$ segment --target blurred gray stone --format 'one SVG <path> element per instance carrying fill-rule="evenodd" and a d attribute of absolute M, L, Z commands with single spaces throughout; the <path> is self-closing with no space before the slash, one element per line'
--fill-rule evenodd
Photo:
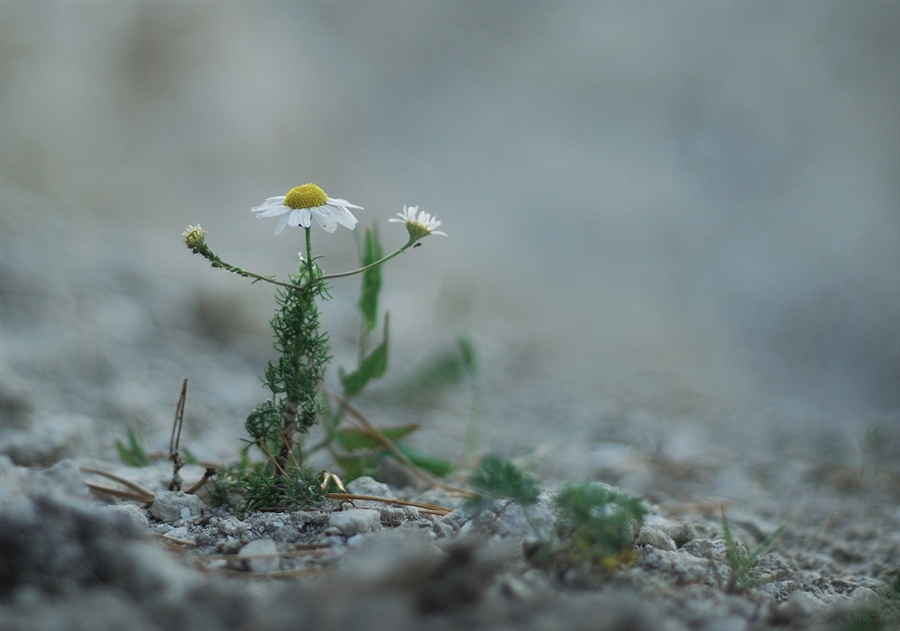
<path fill-rule="evenodd" d="M 233 536 L 246 531 L 249 527 L 246 523 L 240 520 L 236 517 L 231 517 L 229 518 L 225 518 L 218 522 L 217 527 L 224 535 Z"/>
<path fill-rule="evenodd" d="M 777 606 L 773 615 L 773 619 L 778 622 L 789 622 L 796 626 L 802 625 L 804 621 L 808 620 L 816 610 L 821 609 L 822 604 L 816 597 L 809 593 L 804 591 L 795 591 L 790 594 L 787 601 Z"/>
<path fill-rule="evenodd" d="M 664 520 L 660 525 L 661 530 L 667 534 L 674 542 L 676 547 L 680 547 L 697 537 L 696 530 L 693 525 L 688 522 L 682 521 L 678 521 Z"/>
<path fill-rule="evenodd" d="M 368 476 L 363 476 L 355 479 L 345 486 L 350 494 L 365 495 L 395 499 L 395 496 L 391 490 L 386 484 L 379 482 Z M 384 506 L 384 503 L 365 500 L 354 500 L 353 504 L 360 508 L 379 508 Z"/>
<path fill-rule="evenodd" d="M 186 589 L 190 578 L 157 546 L 148 540 L 144 531 L 120 515 L 91 503 L 74 463 L 65 460 L 46 472 L 12 466 L 8 458 L 0 457 L 0 549 L 0 594 L 10 594 L 20 589 L 36 588 L 41 591 L 60 593 L 85 587 L 115 584 L 124 593 L 136 599 L 152 593 L 157 597 Z"/>
<path fill-rule="evenodd" d="M 649 527 L 645 524 L 638 535 L 635 542 L 638 545 L 648 545 L 661 550 L 673 551 L 676 550 L 676 545 L 672 538 L 661 529 L 653 527 Z"/>
<path fill-rule="evenodd" d="M 150 514 L 160 521 L 174 525 L 180 525 L 179 522 L 191 521 L 201 518 L 203 509 L 203 502 L 198 496 L 180 491 L 176 492 L 168 491 L 160 491 L 155 494 L 154 501 L 150 508 Z"/>
<path fill-rule="evenodd" d="M 381 528 L 381 515 L 379 511 L 370 509 L 353 509 L 331 513 L 329 521 L 329 525 L 337 530 L 344 536 L 349 537 L 358 534 L 373 531 Z"/>
<path fill-rule="evenodd" d="M 144 511 L 132 504 L 118 504 L 105 507 L 105 510 L 118 514 L 127 519 L 139 527 L 145 529 L 149 529 L 149 521 Z"/>
<path fill-rule="evenodd" d="M 347 555 L 340 565 L 340 575 L 358 581 L 369 583 L 387 583 L 393 586 L 416 586 L 435 570 L 445 557 L 444 553 L 424 536 L 401 533 L 394 530 L 386 530 L 365 537 L 354 550 L 352 555 Z"/>
<path fill-rule="evenodd" d="M 62 459 L 90 453 L 96 446 L 91 439 L 95 426 L 93 420 L 82 415 L 72 413 L 62 414 L 41 413 L 31 415 L 29 426 L 25 429 L 3 429 L 0 444 L 0 452 L 9 455 L 17 464 L 31 466 L 48 466 Z"/>
<path fill-rule="evenodd" d="M 259 539 L 246 544 L 240 551 L 239 556 L 244 557 L 248 557 L 244 562 L 248 569 L 253 572 L 270 572 L 280 570 L 280 559 L 277 555 L 278 551 L 275 541 L 268 539 Z M 264 557 L 262 558 L 249 558 L 251 557 Z"/>

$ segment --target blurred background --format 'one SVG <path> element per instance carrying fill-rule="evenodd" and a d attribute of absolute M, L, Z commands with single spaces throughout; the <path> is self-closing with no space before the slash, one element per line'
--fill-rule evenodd
<path fill-rule="evenodd" d="M 0 128 L 4 405 L 8 427 L 20 409 L 42 409 L 41 396 L 88 417 L 137 418 L 166 435 L 181 376 L 198 383 L 196 411 L 237 424 L 260 396 L 256 373 L 271 355 L 267 324 L 273 304 L 271 290 L 216 271 L 184 250 L 180 232 L 201 223 L 213 248 L 227 261 L 264 273 L 290 273 L 303 240 L 300 230 L 274 236 L 275 220 L 255 220 L 249 208 L 307 181 L 365 208 L 356 214 L 363 228 L 377 222 L 387 249 L 405 242 L 403 227 L 385 222 L 408 203 L 438 216 L 450 238 L 432 237 L 385 268 L 384 307 L 391 310 L 395 367 L 414 362 L 463 331 L 475 340 L 486 381 L 484 426 L 502 422 L 507 439 L 519 423 L 541 433 L 618 419 L 663 424 L 673 416 L 713 417 L 726 434 L 756 417 L 806 436 L 872 420 L 897 426 L 900 393 L 900 5 L 893 3 L 500 3 L 460 2 L 297 3 L 29 2 L 0 6 Z M 337 283 L 326 310 L 338 361 L 352 353 L 357 282 Z M 313 243 L 327 271 L 347 270 L 355 261 L 354 233 L 341 229 L 332 236 L 316 230 Z"/>

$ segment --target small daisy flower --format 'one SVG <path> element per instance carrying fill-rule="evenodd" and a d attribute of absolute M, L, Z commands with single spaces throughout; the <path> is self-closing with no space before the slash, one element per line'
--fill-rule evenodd
<path fill-rule="evenodd" d="M 261 205 L 250 210 L 260 217 L 282 216 L 275 233 L 280 234 L 287 225 L 310 228 L 312 217 L 327 233 L 333 233 L 339 223 L 351 230 L 355 228 L 357 220 L 349 209 L 362 210 L 362 207 L 352 204 L 346 200 L 329 198 L 321 188 L 314 184 L 310 183 L 291 189 L 285 196 L 270 197 Z"/>
<path fill-rule="evenodd" d="M 397 215 L 401 219 L 393 218 L 389 219 L 390 222 L 404 223 L 411 238 L 418 240 L 431 234 L 447 236 L 444 232 L 434 230 L 441 225 L 441 222 L 425 211 L 418 212 L 418 206 L 412 206 L 408 207 L 404 205 L 404 212 Z"/>

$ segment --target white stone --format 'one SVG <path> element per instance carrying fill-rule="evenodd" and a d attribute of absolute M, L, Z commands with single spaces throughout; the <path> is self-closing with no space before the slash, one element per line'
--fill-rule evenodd
<path fill-rule="evenodd" d="M 117 513 L 124 516 L 130 521 L 142 529 L 149 529 L 149 521 L 145 513 L 139 508 L 132 504 L 119 504 L 106 507 L 106 510 Z"/>
<path fill-rule="evenodd" d="M 636 539 L 636 545 L 647 545 L 661 550 L 672 551 L 676 551 L 676 545 L 673 539 L 667 534 L 661 530 L 644 525 Z"/>
<path fill-rule="evenodd" d="M 154 501 L 150 508 L 150 512 L 153 517 L 163 522 L 174 524 L 179 521 L 190 519 L 199 519 L 202 514 L 203 503 L 198 496 L 181 492 L 160 491 L 156 493 Z"/>
<path fill-rule="evenodd" d="M 329 520 L 329 525 L 339 530 L 341 534 L 347 537 L 361 533 L 373 531 L 381 527 L 380 521 L 381 516 L 379 511 L 370 509 L 353 509 L 351 510 L 342 511 L 332 513 Z"/>
<path fill-rule="evenodd" d="M 249 557 L 244 562 L 249 570 L 253 572 L 270 572 L 280 570 L 280 558 L 277 556 L 278 552 L 276 544 L 272 539 L 260 539 L 251 542 L 244 546 L 238 554 L 242 557 Z"/>

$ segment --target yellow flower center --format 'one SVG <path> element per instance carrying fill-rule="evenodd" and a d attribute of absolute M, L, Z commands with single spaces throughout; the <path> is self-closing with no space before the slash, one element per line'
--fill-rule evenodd
<path fill-rule="evenodd" d="M 321 188 L 314 184 L 310 183 L 295 187 L 288 192 L 283 203 L 287 207 L 294 209 L 312 208 L 322 206 L 327 203 L 327 196 Z"/>

